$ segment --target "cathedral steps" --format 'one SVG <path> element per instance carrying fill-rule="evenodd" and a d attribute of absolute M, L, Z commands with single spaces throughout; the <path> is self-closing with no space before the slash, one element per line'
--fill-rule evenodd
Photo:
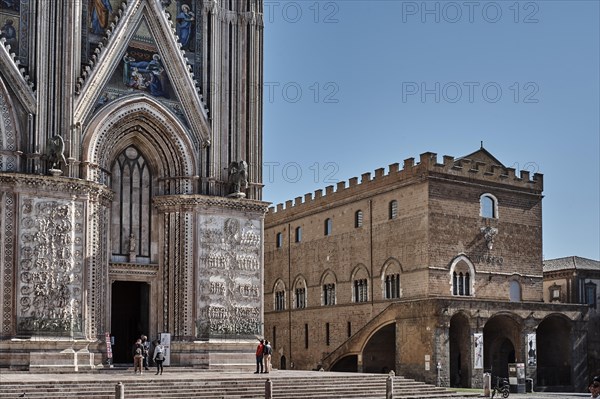
<path fill-rule="evenodd" d="M 38 381 L 25 378 L 21 381 L 0 382 L 0 399 L 17 398 L 25 392 L 25 398 L 34 399 L 65 399 L 69 398 L 92 399 L 115 399 L 115 384 L 122 382 L 125 388 L 125 399 L 142 399 L 159 398 L 182 399 L 192 398 L 201 399 L 258 399 L 265 398 L 265 383 L 268 377 L 272 384 L 273 399 L 314 399 L 385 398 L 387 376 L 379 374 L 336 373 L 318 372 L 280 372 L 276 371 L 268 376 L 264 374 L 257 375 L 224 373 L 214 373 L 204 372 L 155 375 L 151 372 L 136 376 L 129 374 L 110 375 L 109 373 L 95 374 L 92 380 L 85 375 L 65 374 L 60 376 L 52 375 L 54 381 L 44 382 L 38 374 Z M 460 398 L 479 395 L 459 393 L 401 377 L 394 377 L 394 398 L 416 399 L 423 398 Z"/>

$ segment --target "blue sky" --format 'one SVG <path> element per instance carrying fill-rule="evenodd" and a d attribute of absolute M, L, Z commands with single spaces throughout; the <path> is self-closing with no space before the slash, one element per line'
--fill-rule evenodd
<path fill-rule="evenodd" d="M 544 173 L 543 230 L 545 259 L 575 255 L 600 260 L 600 1 L 364 1 L 360 0 L 314 1 L 265 1 L 264 68 L 264 111 L 263 200 L 277 204 L 349 178 L 428 152 L 459 157 L 477 150 L 481 144 L 507 166 Z"/>

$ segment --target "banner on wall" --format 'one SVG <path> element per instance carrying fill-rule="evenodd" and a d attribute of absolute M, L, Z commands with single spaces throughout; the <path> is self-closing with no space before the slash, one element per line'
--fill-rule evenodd
<path fill-rule="evenodd" d="M 474 352 L 473 350 L 474 356 L 474 369 L 483 369 L 483 334 L 481 333 L 474 333 Z"/>
<path fill-rule="evenodd" d="M 170 352 L 171 334 L 169 333 L 160 333 L 159 336 L 162 345 L 163 345 L 165 352 L 165 358 L 163 362 L 164 367 L 165 366 L 170 366 Z"/>
<path fill-rule="evenodd" d="M 528 366 L 535 366 L 537 363 L 537 359 L 536 338 L 536 334 L 534 333 L 528 333 L 527 336 L 528 347 L 527 350 L 527 362 Z"/>

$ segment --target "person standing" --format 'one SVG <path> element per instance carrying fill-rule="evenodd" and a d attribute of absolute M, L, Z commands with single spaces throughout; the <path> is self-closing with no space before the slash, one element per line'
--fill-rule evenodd
<path fill-rule="evenodd" d="M 264 373 L 269 373 L 271 370 L 272 366 L 271 362 L 272 352 L 272 347 L 269 341 L 265 340 L 264 349 L 263 348 L 264 358 Z"/>
<path fill-rule="evenodd" d="M 141 376 L 142 373 L 143 375 L 142 363 L 143 365 L 143 347 L 141 339 L 138 339 L 135 343 L 133 349 L 134 370 L 134 374 L 137 374 L 138 368 Z"/>
<path fill-rule="evenodd" d="M 595 376 L 589 386 L 589 390 L 591 394 L 590 398 L 600 398 L 600 376 Z"/>
<path fill-rule="evenodd" d="M 142 351 L 143 359 L 143 364 L 144 370 L 148 371 L 149 370 L 148 363 L 148 358 L 149 354 L 150 344 L 147 338 L 148 337 L 144 335 L 140 335 L 142 336 L 140 337 L 143 349 Z"/>
<path fill-rule="evenodd" d="M 263 361 L 264 353 L 263 355 L 264 347 L 264 340 L 261 339 L 258 346 L 257 345 L 256 354 L 256 372 L 253 374 L 258 374 L 263 372 Z"/>
<path fill-rule="evenodd" d="M 157 368 L 156 375 L 158 375 L 160 371 L 161 376 L 163 372 L 163 362 L 165 359 L 165 349 L 160 340 L 157 340 L 155 344 L 154 355 L 154 361 L 156 365 Z"/>

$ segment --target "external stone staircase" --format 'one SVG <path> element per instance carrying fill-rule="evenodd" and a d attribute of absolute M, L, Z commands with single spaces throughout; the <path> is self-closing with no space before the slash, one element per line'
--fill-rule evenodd
<path fill-rule="evenodd" d="M 31 399 L 115 399 L 115 385 L 121 382 L 124 386 L 124 398 L 129 399 L 137 398 L 208 399 L 264 399 L 267 378 L 272 382 L 272 399 L 315 399 L 319 398 L 338 399 L 360 398 L 381 399 L 386 398 L 386 385 L 387 375 L 374 374 L 288 371 L 275 371 L 269 374 L 256 375 L 245 373 L 186 372 L 177 374 L 170 372 L 157 377 L 151 372 L 135 376 L 129 372 L 122 374 L 109 373 L 52 375 L 44 381 L 43 375 L 35 375 L 35 378 L 27 378 L 28 374 L 20 374 L 25 377 L 19 381 L 6 375 L 0 374 L 0 399 L 25 397 Z M 394 398 L 416 399 L 421 398 L 464 398 L 480 395 L 459 393 L 401 377 L 394 377 Z"/>

